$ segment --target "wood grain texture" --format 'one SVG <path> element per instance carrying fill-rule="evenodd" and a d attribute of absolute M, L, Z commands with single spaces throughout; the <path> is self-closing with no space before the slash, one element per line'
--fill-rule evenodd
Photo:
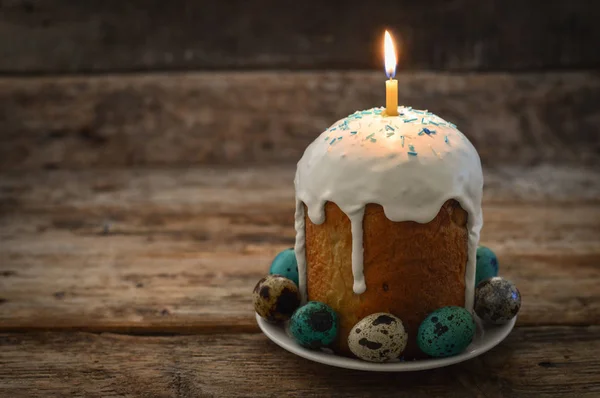
<path fill-rule="evenodd" d="M 375 72 L 297 73 L 277 72 L 219 73 L 215 72 L 168 75 L 24 78 L 0 78 L 0 170 L 63 168 L 213 164 L 242 165 L 253 163 L 296 162 L 310 142 L 335 121 L 354 111 L 384 104 L 383 74 Z M 536 164 L 549 161 L 598 163 L 600 158 L 600 108 L 596 105 L 600 99 L 600 74 L 582 72 L 545 74 L 403 74 L 399 76 L 400 102 L 417 108 L 428 109 L 457 124 L 477 148 L 484 163 Z"/>
<path fill-rule="evenodd" d="M 502 70 L 592 68 L 600 66 L 600 54 L 594 50 L 600 31 L 597 21 L 600 16 L 600 9 L 594 0 L 550 1 L 465 0 L 418 2 L 407 0 L 382 0 L 309 3 L 302 2 L 284 3 L 275 0 L 214 2 L 187 0 L 162 1 L 146 0 L 87 2 L 72 0 L 5 0 L 0 3 L 0 73 L 54 73 L 237 68 L 348 69 L 382 67 L 381 43 L 383 30 L 391 28 L 399 40 L 401 69 L 470 70 Z"/>
<path fill-rule="evenodd" d="M 18 172 L 0 174 L 0 330 L 30 330 L 34 329 L 108 331 L 139 333 L 212 333 L 220 331 L 257 331 L 249 296 L 255 283 L 266 273 L 274 254 L 294 243 L 293 166 L 240 169 L 124 170 Z M 524 168 L 485 168 L 483 243 L 493 248 L 499 255 L 502 275 L 512 279 L 522 292 L 524 302 L 519 319 L 519 325 L 600 325 L 600 174 L 592 169 L 544 166 Z"/>
<path fill-rule="evenodd" d="M 260 334 L 249 334 L 165 337 L 151 337 L 74 333 L 0 334 L 0 395 L 14 397 L 63 396 L 107 397 L 118 396 L 152 396 L 169 397 L 190 396 L 209 397 L 284 396 L 297 397 L 350 396 L 373 397 L 389 396 L 408 397 L 597 397 L 600 393 L 600 360 L 596 354 L 600 349 L 600 326 L 588 327 L 554 327 L 516 328 L 501 345 L 481 357 L 447 368 L 411 373 L 377 373 L 346 370 L 313 363 L 285 351 Z"/>

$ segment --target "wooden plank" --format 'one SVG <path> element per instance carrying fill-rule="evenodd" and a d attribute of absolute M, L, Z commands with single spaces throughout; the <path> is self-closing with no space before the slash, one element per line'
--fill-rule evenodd
<path fill-rule="evenodd" d="M 226 330 L 257 331 L 249 295 L 255 283 L 264 275 L 273 256 L 294 243 L 292 167 L 238 169 L 229 169 L 54 171 L 3 174 L 0 179 L 0 330 L 30 330 L 34 329 L 172 333 L 207 333 Z M 544 166 L 522 169 L 511 167 L 486 170 L 486 182 L 482 242 L 498 251 L 503 275 L 513 280 L 521 289 L 524 303 L 519 320 L 520 325 L 567 325 L 600 324 L 600 174 L 592 170 Z"/>
<path fill-rule="evenodd" d="M 600 350 L 600 327 L 552 327 L 518 328 L 498 347 L 483 356 L 451 367 L 421 372 L 392 374 L 354 371 L 330 367 L 305 360 L 281 349 L 261 334 L 237 334 L 166 337 L 153 337 L 76 333 L 0 334 L 0 395 L 13 397 L 62 396 L 200 396 L 204 397 L 279 396 L 303 397 L 310 396 L 347 396 L 375 397 L 389 395 L 407 397 L 579 397 L 597 397 L 600 393 L 600 361 L 596 353 Z"/>
<path fill-rule="evenodd" d="M 595 50 L 600 31 L 597 21 L 600 11 L 593 0 L 552 1 L 457 0 L 450 2 L 417 3 L 407 0 L 345 1 L 343 7 L 334 2 L 320 3 L 317 7 L 298 2 L 284 5 L 276 0 L 212 2 L 181 0 L 165 2 L 147 0 L 90 2 L 55 0 L 14 0 L 3 3 L 0 18 L 0 73 L 43 73 L 202 69 L 294 68 L 299 69 L 355 68 L 382 69 L 381 41 L 383 30 L 392 28 L 399 41 L 401 69 L 465 70 L 502 70 L 592 68 L 600 66 L 600 54 Z"/>
<path fill-rule="evenodd" d="M 24 78 L 0 78 L 0 170 L 63 168 L 212 164 L 245 165 L 252 163 L 296 162 L 310 142 L 335 121 L 357 110 L 380 105 L 384 103 L 383 76 L 377 72 L 315 73 L 216 73 L 169 75 Z M 485 164 L 507 163 L 526 164 L 563 161 L 597 163 L 600 140 L 597 121 L 600 116 L 600 108 L 588 105 L 597 100 L 600 89 L 600 73 L 509 74 L 404 74 L 400 76 L 400 102 L 432 111 L 455 123 L 472 140 Z"/>

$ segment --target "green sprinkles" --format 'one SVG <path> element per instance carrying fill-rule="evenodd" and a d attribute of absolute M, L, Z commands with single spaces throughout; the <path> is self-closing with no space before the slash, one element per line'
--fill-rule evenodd
<path fill-rule="evenodd" d="M 394 135 L 396 133 L 390 132 L 392 133 L 387 133 L 387 136 L 388 138 Z"/>
<path fill-rule="evenodd" d="M 395 131 L 395 130 L 392 126 L 388 125 L 386 125 L 385 128 L 385 130 L 390 131 Z"/>
<path fill-rule="evenodd" d="M 401 136 L 402 140 L 402 147 L 404 147 L 404 136 Z"/>
<path fill-rule="evenodd" d="M 351 131 L 350 134 L 353 135 L 357 134 L 357 131 Z"/>
<path fill-rule="evenodd" d="M 370 141 L 374 143 L 375 141 L 376 143 L 376 139 L 375 138 L 371 138 Z"/>
<path fill-rule="evenodd" d="M 365 140 L 370 139 L 372 138 L 375 133 L 371 133 L 370 135 L 365 138 Z"/>

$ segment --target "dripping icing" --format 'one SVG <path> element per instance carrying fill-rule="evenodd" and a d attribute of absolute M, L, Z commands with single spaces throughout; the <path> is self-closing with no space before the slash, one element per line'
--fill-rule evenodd
<path fill-rule="evenodd" d="M 387 218 L 394 222 L 411 221 L 426 223 L 435 218 L 444 202 L 449 199 L 456 199 L 468 214 L 468 260 L 465 273 L 465 307 L 470 310 L 473 302 L 476 251 L 482 224 L 481 203 L 483 180 L 479 157 L 475 149 L 464 135 L 452 124 L 429 112 L 422 118 L 422 112 L 411 108 L 399 107 L 399 117 L 381 117 L 381 108 L 358 112 L 337 122 L 310 145 L 299 162 L 295 177 L 296 197 L 296 210 L 295 217 L 296 239 L 295 249 L 298 265 L 300 291 L 305 302 L 307 298 L 306 273 L 304 204 L 308 210 L 308 218 L 317 225 L 325 221 L 324 207 L 327 201 L 334 202 L 350 218 L 352 233 L 352 268 L 354 279 L 353 291 L 358 294 L 364 292 L 368 283 L 364 278 L 363 267 L 363 237 L 362 224 L 365 206 L 369 203 L 377 203 L 381 205 Z M 345 130 L 344 141 L 339 140 L 332 146 L 323 138 L 336 129 Z M 427 123 L 436 125 L 436 135 L 418 134 Z M 453 138 L 461 145 L 450 146 L 447 141 Z M 411 140 L 411 148 L 404 144 L 404 137 Z M 359 125 L 356 115 L 361 114 Z M 408 152 L 417 152 L 418 156 L 412 155 Z M 392 129 L 396 134 L 390 136 Z"/>
<path fill-rule="evenodd" d="M 354 293 L 361 294 L 366 290 L 366 286 L 364 277 L 363 260 L 364 249 L 363 244 L 363 227 L 364 207 L 358 211 L 350 215 L 349 218 L 351 223 L 352 245 L 352 270 L 354 278 L 353 289 Z"/>

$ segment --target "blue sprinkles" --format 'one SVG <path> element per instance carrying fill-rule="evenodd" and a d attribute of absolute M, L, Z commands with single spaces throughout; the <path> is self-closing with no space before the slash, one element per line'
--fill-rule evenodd
<path fill-rule="evenodd" d="M 409 119 L 405 119 L 404 122 L 405 123 L 413 122 L 414 121 L 418 120 L 418 118 L 413 118 Z"/>
<path fill-rule="evenodd" d="M 351 135 L 353 135 L 357 134 L 357 131 L 354 131 L 350 132 Z"/>
<path fill-rule="evenodd" d="M 418 134 L 420 136 L 424 134 L 430 135 L 435 134 L 436 134 L 436 132 L 435 130 L 431 130 L 427 128 L 423 128 Z"/>
<path fill-rule="evenodd" d="M 447 134 L 444 139 L 445 143 L 449 144 L 449 140 Z"/>
<path fill-rule="evenodd" d="M 334 143 L 336 140 L 336 138 L 333 138 L 330 143 L 330 145 Z"/>
<path fill-rule="evenodd" d="M 415 150 L 413 145 L 409 145 L 409 149 L 408 154 L 412 156 L 417 156 L 417 152 Z"/>

